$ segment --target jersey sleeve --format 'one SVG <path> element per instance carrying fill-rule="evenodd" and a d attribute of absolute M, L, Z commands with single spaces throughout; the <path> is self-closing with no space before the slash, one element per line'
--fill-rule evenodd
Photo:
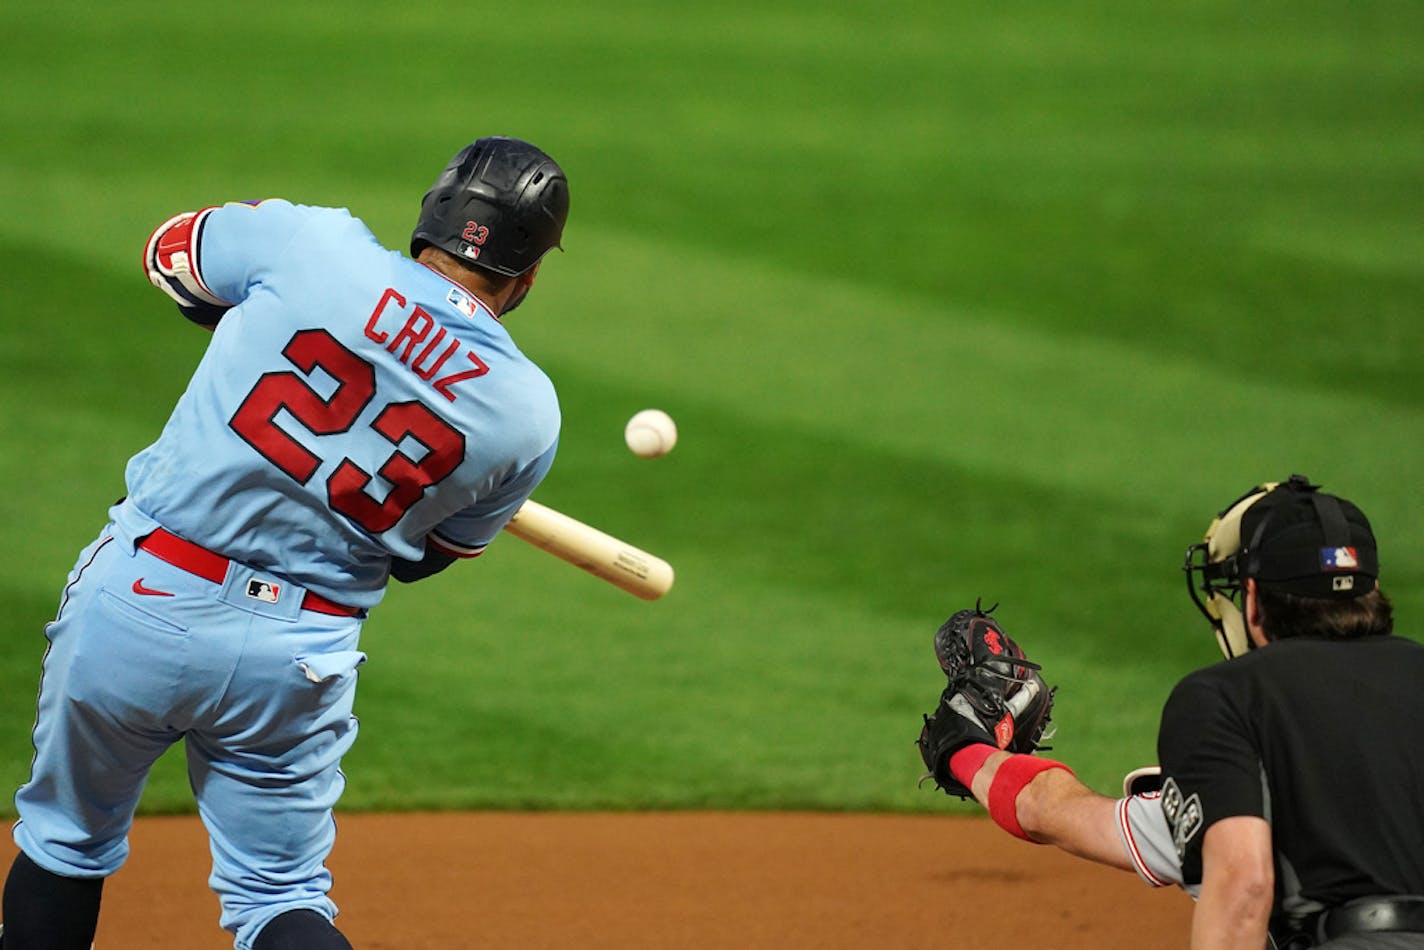
<path fill-rule="evenodd" d="M 1261 757 L 1252 744 L 1253 731 L 1249 720 L 1213 678 L 1197 673 L 1184 679 L 1175 689 L 1164 708 L 1158 742 L 1158 751 L 1164 778 L 1160 804 L 1182 869 L 1183 880 L 1190 885 L 1201 883 L 1201 844 L 1207 829 L 1221 819 L 1242 815 L 1268 818 Z"/>
<path fill-rule="evenodd" d="M 430 533 L 428 541 L 442 552 L 460 558 L 477 557 L 526 501 L 551 468 L 557 449 L 557 440 L 548 449 L 501 486 L 500 490 L 447 518 Z"/>
<path fill-rule="evenodd" d="M 1134 868 L 1143 881 L 1153 887 L 1183 884 L 1181 865 L 1174 847 L 1172 834 L 1160 804 L 1160 791 L 1145 794 L 1127 796 L 1117 801 L 1116 814 L 1119 837 Z"/>
<path fill-rule="evenodd" d="M 314 209 L 297 206 L 279 198 L 255 202 L 233 202 L 203 211 L 196 258 L 200 266 L 199 279 L 214 296 L 235 305 L 245 300 L 282 257 L 292 240 L 311 219 Z"/>

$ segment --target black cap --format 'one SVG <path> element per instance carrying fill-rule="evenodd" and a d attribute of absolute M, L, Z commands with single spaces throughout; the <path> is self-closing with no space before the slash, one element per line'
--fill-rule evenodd
<path fill-rule="evenodd" d="M 1244 511 L 1241 520 L 1241 574 L 1255 579 L 1261 587 L 1313 598 L 1348 599 L 1373 591 L 1378 574 L 1378 556 L 1374 535 L 1366 516 L 1350 501 L 1321 492 L 1302 475 L 1293 475 Z"/>

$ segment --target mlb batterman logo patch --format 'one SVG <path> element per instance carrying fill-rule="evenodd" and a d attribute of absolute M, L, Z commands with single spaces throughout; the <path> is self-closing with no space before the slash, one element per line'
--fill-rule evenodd
<path fill-rule="evenodd" d="M 476 311 L 476 305 L 469 295 L 458 289 L 452 288 L 447 295 L 447 301 L 468 318 L 473 318 Z"/>
<path fill-rule="evenodd" d="M 276 603 L 280 595 L 280 585 L 256 579 L 248 580 L 246 591 L 247 597 L 266 603 Z"/>
<path fill-rule="evenodd" d="M 1356 549 L 1352 547 L 1329 547 L 1321 549 L 1321 564 L 1323 570 L 1350 571 L 1356 570 L 1359 566 Z"/>

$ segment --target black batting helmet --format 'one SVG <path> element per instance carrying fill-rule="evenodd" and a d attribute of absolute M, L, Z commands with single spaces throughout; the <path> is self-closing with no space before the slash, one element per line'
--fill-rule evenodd
<path fill-rule="evenodd" d="M 457 152 L 425 196 L 411 242 L 411 254 L 416 257 L 425 246 L 435 245 L 468 263 L 505 276 L 518 276 L 537 263 L 550 248 L 559 246 L 569 207 L 568 183 L 562 168 L 542 150 L 522 140 L 506 137 L 484 137 Z"/>

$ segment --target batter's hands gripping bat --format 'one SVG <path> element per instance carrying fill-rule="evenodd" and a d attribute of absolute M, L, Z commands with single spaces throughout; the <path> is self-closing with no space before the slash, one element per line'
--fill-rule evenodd
<path fill-rule="evenodd" d="M 668 592 L 674 581 L 674 569 L 665 561 L 568 516 L 531 500 L 527 500 L 504 527 L 509 533 L 644 600 L 656 600 Z"/>

